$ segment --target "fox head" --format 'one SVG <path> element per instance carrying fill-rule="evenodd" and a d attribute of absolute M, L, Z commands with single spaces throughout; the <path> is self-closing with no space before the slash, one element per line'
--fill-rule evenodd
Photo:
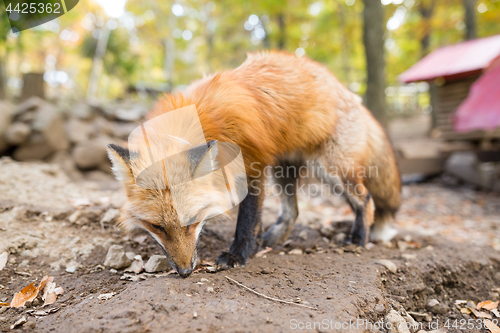
<path fill-rule="evenodd" d="M 208 180 L 203 176 L 217 169 L 218 141 L 212 140 L 205 145 L 197 146 L 188 150 L 182 154 L 178 154 L 161 162 L 161 170 L 169 169 L 168 183 L 160 189 L 146 189 L 140 186 L 133 172 L 134 160 L 141 160 L 140 152 L 131 152 L 127 149 L 114 145 L 108 145 L 108 154 L 112 164 L 112 170 L 125 189 L 127 198 L 126 202 L 122 209 L 119 225 L 126 230 L 137 228 L 145 229 L 158 243 L 165 253 L 172 267 L 183 277 L 189 276 L 195 267 L 197 259 L 197 245 L 200 233 L 205 223 L 227 213 L 227 208 L 224 203 L 228 199 L 216 188 L 225 180 L 215 177 Z M 157 172 L 147 177 L 163 177 L 163 174 Z M 136 154 L 133 160 L 130 154 Z"/>

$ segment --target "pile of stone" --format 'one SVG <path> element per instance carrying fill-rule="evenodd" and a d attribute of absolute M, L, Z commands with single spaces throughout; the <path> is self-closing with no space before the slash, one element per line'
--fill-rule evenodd
<path fill-rule="evenodd" d="M 18 161 L 27 161 L 40 160 L 57 163 L 72 178 L 81 178 L 81 171 L 100 170 L 106 172 L 110 172 L 110 165 L 106 153 L 106 145 L 112 143 L 120 143 L 127 140 L 129 134 L 143 119 L 147 111 L 147 107 L 125 102 L 118 104 L 103 106 L 81 102 L 68 106 L 55 105 L 37 97 L 33 97 L 16 106 L 4 101 L 0 101 L 0 156 L 7 155 Z"/>

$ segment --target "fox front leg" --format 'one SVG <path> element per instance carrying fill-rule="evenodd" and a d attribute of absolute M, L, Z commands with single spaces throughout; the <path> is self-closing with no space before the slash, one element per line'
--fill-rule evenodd
<path fill-rule="evenodd" d="M 216 270 L 226 270 L 235 267 L 244 266 L 251 255 L 258 249 L 261 236 L 261 211 L 264 194 L 262 190 L 263 185 L 257 190 L 251 191 L 249 188 L 249 193 L 245 199 L 240 204 L 234 241 L 231 245 L 229 251 L 221 254 L 215 264 Z"/>

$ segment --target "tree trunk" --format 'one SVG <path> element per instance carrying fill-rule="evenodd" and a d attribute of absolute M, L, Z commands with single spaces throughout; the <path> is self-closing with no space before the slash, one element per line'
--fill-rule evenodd
<path fill-rule="evenodd" d="M 462 0 L 465 12 L 466 38 L 468 40 L 469 40 L 477 38 L 477 33 L 476 12 L 476 8 L 477 0 Z"/>
<path fill-rule="evenodd" d="M 279 31 L 279 36 L 277 48 L 280 50 L 283 50 L 286 46 L 286 26 L 284 13 L 279 13 L 277 17 L 278 19 L 278 24 L 280 32 Z"/>
<path fill-rule="evenodd" d="M 429 53 L 430 49 L 430 39 L 431 33 L 430 26 L 430 22 L 433 12 L 435 5 L 435 0 L 424 1 L 422 0 L 419 6 L 419 10 L 421 15 L 424 33 L 420 40 L 421 48 L 421 58 L 425 57 Z M 435 83 L 431 82 L 429 86 L 429 90 L 430 104 L 432 109 L 431 116 L 431 130 L 437 126 L 437 88 Z"/>
<path fill-rule="evenodd" d="M 4 58 L 6 58 L 6 56 L 4 56 L 0 55 L 0 100 L 5 99 L 6 99 L 6 85 L 5 64 L 6 62 Z"/>
<path fill-rule="evenodd" d="M 423 35 L 420 40 L 421 48 L 421 58 L 425 57 L 429 52 L 431 30 L 430 29 L 430 22 L 433 12 L 435 5 L 435 0 L 429 1 L 421 1 L 419 8 L 420 13 L 422 18 L 423 30 Z"/>
<path fill-rule="evenodd" d="M 106 52 L 110 31 L 107 27 L 107 24 L 104 24 L 101 37 L 98 39 L 94 57 L 92 65 L 90 77 L 87 90 L 87 97 L 92 98 L 96 97 L 98 89 L 99 81 L 101 74 L 103 66 L 103 59 Z"/>
<path fill-rule="evenodd" d="M 168 22 L 169 32 L 167 36 L 164 41 L 164 72 L 169 86 L 169 90 L 173 90 L 173 76 L 175 56 L 175 42 L 173 38 L 172 33 L 175 27 L 175 18 L 170 14 L 168 18 Z"/>
<path fill-rule="evenodd" d="M 366 82 L 367 86 L 365 98 L 365 104 L 382 126 L 387 127 L 387 122 L 385 92 L 386 85 L 385 78 L 384 37 L 384 17 L 383 6 L 379 0 L 364 0 L 365 7 L 363 13 L 364 22 L 363 29 L 363 40 L 365 49 L 367 73 L 367 78 Z"/>

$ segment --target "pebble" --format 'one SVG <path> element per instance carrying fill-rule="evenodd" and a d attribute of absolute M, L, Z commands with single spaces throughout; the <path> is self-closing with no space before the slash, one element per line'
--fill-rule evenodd
<path fill-rule="evenodd" d="M 109 267 L 116 269 L 120 269 L 125 268 L 131 265 L 131 261 L 127 256 L 123 247 L 124 246 L 116 245 L 112 245 L 108 250 L 104 264 L 104 266 Z"/>
<path fill-rule="evenodd" d="M 27 328 L 32 330 L 36 328 L 36 322 L 34 321 L 28 321 L 24 326 Z"/>
<path fill-rule="evenodd" d="M 304 252 L 300 249 L 292 249 L 292 250 L 288 252 L 288 254 L 293 255 L 302 255 L 303 253 Z"/>
<path fill-rule="evenodd" d="M 387 323 L 390 323 L 388 332 L 391 333 L 410 333 L 410 332 L 406 325 L 406 321 L 399 313 L 394 310 L 391 310 L 387 315 L 385 319 Z"/>
<path fill-rule="evenodd" d="M 381 260 L 376 260 L 375 263 L 381 265 L 385 267 L 390 271 L 393 273 L 397 273 L 397 267 L 392 261 L 384 259 L 379 259 Z"/>
<path fill-rule="evenodd" d="M 162 271 L 171 270 L 170 265 L 166 256 L 158 255 L 154 255 L 150 257 L 145 266 L 145 271 L 149 273 L 161 272 Z"/>
<path fill-rule="evenodd" d="M 24 316 L 22 317 L 16 321 L 13 325 L 11 325 L 10 329 L 12 330 L 20 326 L 24 325 L 27 321 L 26 317 Z"/>

